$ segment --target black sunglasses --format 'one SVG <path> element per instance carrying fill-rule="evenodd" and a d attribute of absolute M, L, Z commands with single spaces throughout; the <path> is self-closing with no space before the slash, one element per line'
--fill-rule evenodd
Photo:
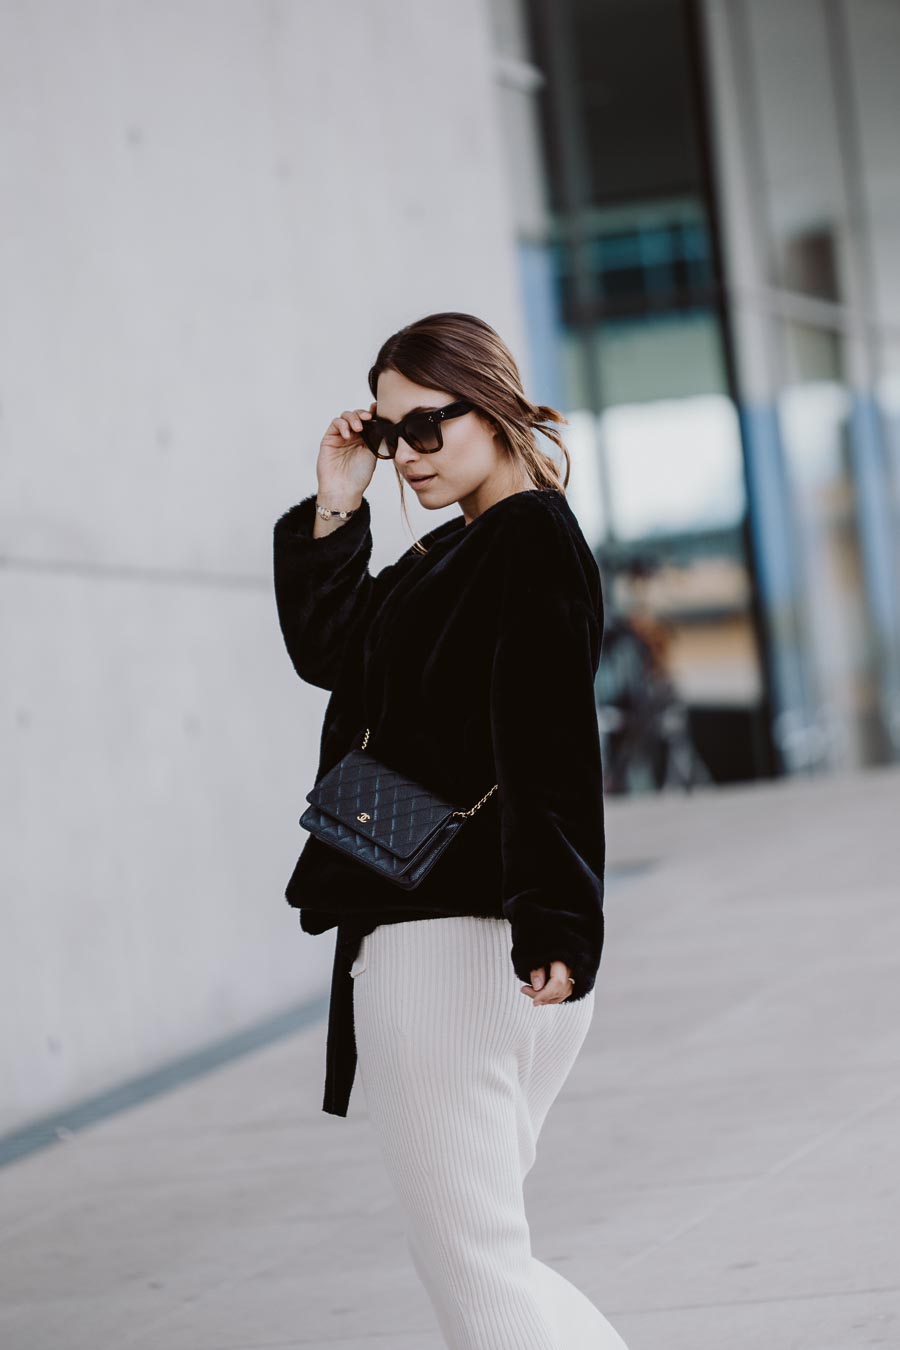
<path fill-rule="evenodd" d="M 399 439 L 403 438 L 410 447 L 421 453 L 432 453 L 443 448 L 441 424 L 444 420 L 464 415 L 476 406 L 468 400 L 457 400 L 435 410 L 413 412 L 397 423 L 392 423 L 383 418 L 373 417 L 363 422 L 361 435 L 366 445 L 376 457 L 390 459 L 395 456 Z M 386 447 L 387 453 L 382 453 L 382 447 Z"/>

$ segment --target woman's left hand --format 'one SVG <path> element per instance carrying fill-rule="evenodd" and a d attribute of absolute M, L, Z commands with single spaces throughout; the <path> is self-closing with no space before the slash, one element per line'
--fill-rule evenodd
<path fill-rule="evenodd" d="M 570 969 L 562 960 L 555 960 L 550 963 L 550 979 L 545 981 L 545 967 L 531 970 L 532 984 L 521 986 L 521 992 L 531 997 L 534 1004 L 558 1003 L 566 1000 L 572 992 L 574 986 L 570 980 Z"/>

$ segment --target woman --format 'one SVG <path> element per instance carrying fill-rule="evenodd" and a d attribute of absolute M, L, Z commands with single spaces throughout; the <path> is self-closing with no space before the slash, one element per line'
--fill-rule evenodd
<path fill-rule="evenodd" d="M 364 746 L 381 761 L 472 813 L 419 886 L 405 892 L 373 869 L 310 834 L 285 891 L 306 933 L 336 928 L 323 1110 L 345 1116 L 358 1057 L 368 1111 L 401 1206 L 412 1259 L 433 1304 L 448 1347 L 465 1350 L 622 1350 L 622 1339 L 583 1294 L 532 1255 L 522 1190 L 543 1122 L 588 1033 L 603 939 L 604 820 L 599 736 L 594 693 L 604 623 L 598 566 L 565 497 L 569 456 L 558 432 L 538 424 L 563 415 L 526 399 L 515 360 L 493 328 L 470 314 L 430 314 L 387 339 L 367 377 L 374 402 L 334 417 L 320 443 L 316 491 L 281 516 L 274 528 L 274 580 L 279 623 L 299 677 L 332 693 L 325 714 L 316 782 L 352 748 Z M 374 577 L 367 568 L 372 546 L 367 489 L 380 458 L 392 458 L 401 493 L 408 482 L 428 511 L 458 503 L 462 512 L 431 530 Z M 535 426 L 559 444 L 566 458 L 566 479 L 535 441 Z"/>

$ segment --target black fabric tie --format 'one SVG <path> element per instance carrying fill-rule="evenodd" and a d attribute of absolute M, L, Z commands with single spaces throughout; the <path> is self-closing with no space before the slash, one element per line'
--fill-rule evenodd
<path fill-rule="evenodd" d="M 363 935 L 370 927 L 344 918 L 337 927 L 332 977 L 326 1048 L 326 1070 L 323 1111 L 346 1117 L 357 1065 L 357 1048 L 356 1044 L 353 1001 L 354 981 L 350 971 Z"/>

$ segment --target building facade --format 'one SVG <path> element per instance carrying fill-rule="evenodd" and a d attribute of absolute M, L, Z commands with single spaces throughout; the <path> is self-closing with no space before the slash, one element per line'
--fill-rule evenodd
<path fill-rule="evenodd" d="M 815 772 L 888 762 L 900 756 L 900 94 L 900 4 L 887 0 L 493 0 L 494 30 L 533 375 L 539 397 L 567 412 L 573 461 L 572 496 L 605 570 L 613 612 L 640 613 L 666 632 L 666 663 L 704 761 L 717 781 L 786 772 Z"/>

